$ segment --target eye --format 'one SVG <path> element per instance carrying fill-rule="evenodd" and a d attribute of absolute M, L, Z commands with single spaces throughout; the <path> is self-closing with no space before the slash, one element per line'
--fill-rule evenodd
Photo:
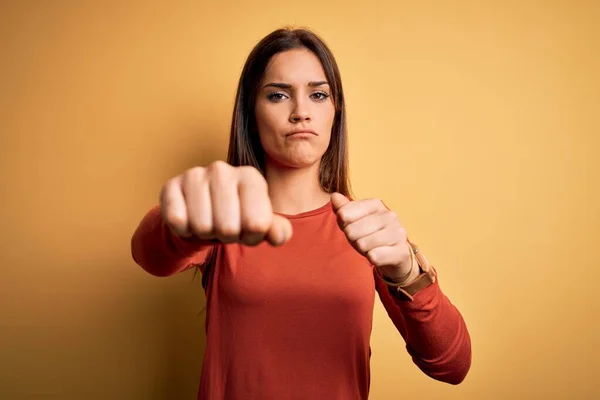
<path fill-rule="evenodd" d="M 325 92 L 316 92 L 311 95 L 312 98 L 319 101 L 323 101 L 329 97 L 329 96 L 330 95 Z"/>
<path fill-rule="evenodd" d="M 286 98 L 287 97 L 284 93 L 278 92 L 271 92 L 267 97 L 270 101 L 277 102 L 282 100 Z"/>

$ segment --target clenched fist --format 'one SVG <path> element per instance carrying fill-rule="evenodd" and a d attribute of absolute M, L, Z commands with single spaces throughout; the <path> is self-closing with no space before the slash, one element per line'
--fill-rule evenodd
<path fill-rule="evenodd" d="M 163 219 L 174 234 L 185 237 L 195 236 L 207 240 L 216 239 L 224 243 L 239 242 L 248 245 L 255 245 L 265 240 L 274 245 L 280 245 L 288 241 L 293 233 L 291 223 L 284 217 L 274 214 L 268 193 L 267 183 L 262 175 L 257 169 L 248 166 L 234 167 L 222 161 L 217 161 L 206 167 L 195 167 L 168 181 L 163 187 L 160 195 L 161 211 Z"/>
<path fill-rule="evenodd" d="M 392 280 L 406 282 L 418 276 L 418 270 L 411 261 L 411 254 L 405 229 L 401 225 L 395 213 L 390 210 L 378 199 L 370 199 L 351 201 L 339 193 L 333 193 L 332 198 L 332 204 L 336 213 L 340 227 L 344 232 L 348 240 L 358 252 L 363 255 L 388 278 Z"/>

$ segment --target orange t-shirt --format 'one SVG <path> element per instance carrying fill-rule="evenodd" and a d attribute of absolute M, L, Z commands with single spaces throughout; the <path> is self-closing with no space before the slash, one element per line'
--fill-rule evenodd
<path fill-rule="evenodd" d="M 417 367 L 433 378 L 450 383 L 459 383 L 467 373 L 471 360 L 470 339 L 462 316 L 441 291 L 438 281 L 415 295 L 413 302 L 395 298 L 375 273 L 372 265 L 351 247 L 337 223 L 332 207 L 329 203 L 315 210 L 296 215 L 287 215 L 293 226 L 293 238 L 282 247 L 273 247 L 265 242 L 255 247 L 238 244 L 215 244 L 193 239 L 183 239 L 172 235 L 162 220 L 158 206 L 150 210 L 143 219 L 132 237 L 132 257 L 147 272 L 157 276 L 168 276 L 198 265 L 202 271 L 207 299 L 206 334 L 207 340 L 198 398 L 211 400 L 230 399 L 284 400 L 289 399 L 367 399 L 370 385 L 370 338 L 376 291 L 399 332 L 398 345 L 405 344 Z M 209 256 L 215 261 L 207 271 L 204 267 Z M 398 394 L 403 391 L 399 383 Z"/>

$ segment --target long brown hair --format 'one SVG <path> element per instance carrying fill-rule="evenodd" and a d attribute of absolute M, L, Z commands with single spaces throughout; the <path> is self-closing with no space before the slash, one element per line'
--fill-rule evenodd
<path fill-rule="evenodd" d="M 329 193 L 338 192 L 347 196 L 351 195 L 348 168 L 348 146 L 345 105 L 340 72 L 332 52 L 318 35 L 306 29 L 283 28 L 274 31 L 262 39 L 253 49 L 246 60 L 238 85 L 231 127 L 227 162 L 234 166 L 250 165 L 258 169 L 264 174 L 264 152 L 258 136 L 255 117 L 255 100 L 264 73 L 271 58 L 278 53 L 294 49 L 306 49 L 314 53 L 320 60 L 330 87 L 335 113 L 329 146 L 322 158 L 319 178 L 322 189 Z"/>

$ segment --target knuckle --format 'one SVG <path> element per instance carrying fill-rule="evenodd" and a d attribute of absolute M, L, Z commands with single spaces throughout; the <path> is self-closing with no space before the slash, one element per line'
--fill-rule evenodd
<path fill-rule="evenodd" d="M 372 197 L 367 199 L 367 202 L 371 204 L 369 205 L 377 206 L 382 205 L 382 201 L 377 198 Z"/>
<path fill-rule="evenodd" d="M 387 224 L 399 224 L 399 220 L 397 214 L 393 211 L 386 211 L 383 215 L 383 219 L 386 223 Z"/>
<path fill-rule="evenodd" d="M 253 173 L 253 172 L 255 169 L 254 167 L 247 165 L 237 166 L 237 170 L 240 175 L 247 175 Z"/>
<path fill-rule="evenodd" d="M 226 176 L 229 175 L 230 171 L 232 167 L 228 164 L 226 162 L 222 161 L 219 160 L 212 163 L 207 167 L 208 173 L 213 177 L 218 179 Z"/>
<path fill-rule="evenodd" d="M 165 222 L 169 225 L 173 227 L 180 227 L 188 223 L 184 215 L 173 207 L 167 207 L 164 214 L 165 218 Z"/>
<path fill-rule="evenodd" d="M 397 234 L 401 239 L 402 241 L 406 241 L 407 239 L 407 233 L 405 229 L 401 226 L 398 226 L 397 230 Z"/>
<path fill-rule="evenodd" d="M 350 241 L 353 241 L 357 239 L 355 236 L 354 230 L 350 226 L 346 226 L 343 230 L 345 234 Z"/>
<path fill-rule="evenodd" d="M 372 250 L 367 253 L 367 258 L 373 265 L 377 265 L 378 263 L 378 258 L 377 253 L 373 250 Z"/>
<path fill-rule="evenodd" d="M 257 215 L 247 219 L 247 221 L 244 221 L 244 230 L 253 233 L 263 233 L 267 232 L 270 227 L 271 223 L 271 219 L 266 215 Z"/>
<path fill-rule="evenodd" d="M 163 186 L 160 191 L 159 195 L 159 199 L 160 203 L 164 206 L 170 203 L 170 196 L 169 194 L 171 190 L 172 185 L 171 180 L 168 180 Z"/>
<path fill-rule="evenodd" d="M 183 178 L 183 186 L 186 187 L 190 185 L 191 184 L 197 183 L 205 179 L 206 173 L 206 169 L 202 167 L 194 167 L 185 172 Z"/>
<path fill-rule="evenodd" d="M 229 166 L 229 164 L 222 160 L 216 160 L 209 164 L 209 168 L 214 169 L 221 169 L 225 168 Z"/>
<path fill-rule="evenodd" d="M 228 237 L 235 237 L 239 236 L 240 232 L 240 227 L 233 224 L 228 223 L 224 223 L 216 227 L 216 233 L 221 236 Z"/>
<path fill-rule="evenodd" d="M 201 235 L 206 235 L 211 233 L 212 232 L 212 228 L 211 224 L 203 221 L 197 221 L 193 220 L 189 222 L 190 229 L 196 234 Z"/>
<path fill-rule="evenodd" d="M 252 166 L 248 165 L 245 165 L 237 167 L 240 172 L 240 173 L 249 174 L 256 174 L 260 175 L 260 173 L 258 169 Z"/>
<path fill-rule="evenodd" d="M 189 169 L 186 173 L 187 176 L 193 178 L 199 178 L 204 176 L 205 174 L 206 169 L 202 167 L 194 167 L 190 169 Z"/>
<path fill-rule="evenodd" d="M 163 198 L 168 195 L 175 189 L 180 185 L 181 180 L 181 176 L 177 176 L 172 178 L 171 178 L 166 181 L 161 189 L 160 196 L 161 194 L 161 198 Z"/>
<path fill-rule="evenodd" d="M 349 220 L 349 216 L 347 210 L 341 209 L 338 212 L 337 216 L 341 222 L 345 223 Z"/>
<path fill-rule="evenodd" d="M 262 187 L 266 187 L 266 181 L 264 177 L 261 172 L 257 169 L 251 166 L 242 166 L 238 168 L 238 173 L 241 179 L 245 180 L 248 183 L 254 186 Z"/>
<path fill-rule="evenodd" d="M 361 238 L 356 241 L 356 245 L 358 249 L 362 252 L 366 252 L 368 249 L 368 243 L 366 239 L 365 238 Z"/>

